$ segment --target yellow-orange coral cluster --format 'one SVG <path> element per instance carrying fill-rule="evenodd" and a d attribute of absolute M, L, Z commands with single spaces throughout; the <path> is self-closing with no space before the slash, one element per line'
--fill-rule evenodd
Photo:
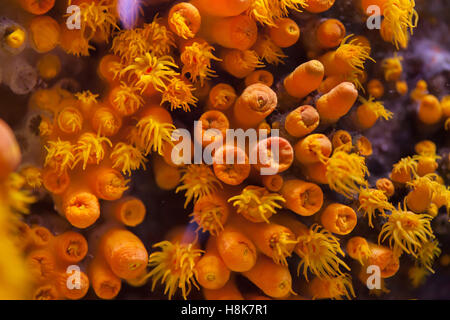
<path fill-rule="evenodd" d="M 349 33 L 341 20 L 319 16 L 334 6 L 336 1 L 296 0 L 198 0 L 177 2 L 145 22 L 137 14 L 146 15 L 138 3 L 132 5 L 129 22 L 115 0 L 75 1 L 80 8 L 80 29 L 69 29 L 62 21 L 71 15 L 52 8 L 55 1 L 43 1 L 39 7 L 31 0 L 20 0 L 21 8 L 35 15 L 29 29 L 32 47 L 37 54 L 47 53 L 59 45 L 68 55 L 87 56 L 96 48 L 102 56 L 88 58 L 98 64 L 96 91 L 73 89 L 63 82 L 49 82 L 60 77 L 64 52 L 43 57 L 38 64 L 40 77 L 49 83 L 36 88 L 29 98 L 30 111 L 40 119 L 35 131 L 40 141 L 40 152 L 32 162 L 20 165 L 20 150 L 7 125 L 0 121 L 0 298 L 83 299 L 90 287 L 100 299 L 113 299 L 119 294 L 122 284 L 144 286 L 150 279 L 152 292 L 161 284 L 169 300 L 180 294 L 186 300 L 194 289 L 201 290 L 206 299 L 241 299 L 258 294 L 260 298 L 293 299 L 297 294 L 310 299 L 350 299 L 356 296 L 353 286 L 356 280 L 366 283 L 368 267 L 379 266 L 383 285 L 375 293 L 389 292 L 384 281 L 398 272 L 403 254 L 411 256 L 416 263 L 408 272 L 413 285 L 417 286 L 433 271 L 433 262 L 442 252 L 431 223 L 442 207 L 450 214 L 450 189 L 445 183 L 445 156 L 432 141 L 424 140 L 415 145 L 415 155 L 395 159 L 389 174 L 377 172 L 371 176 L 371 159 L 383 156 L 385 146 L 373 137 L 379 120 L 398 121 L 389 102 L 378 101 L 393 82 L 397 91 L 389 90 L 389 95 L 406 96 L 408 88 L 403 71 L 407 66 L 404 58 L 396 53 L 374 65 L 378 56 L 367 37 Z M 177 199 L 170 204 L 177 208 L 162 212 L 172 228 L 159 243 L 148 243 L 126 228 L 146 223 L 146 202 L 131 195 L 143 183 L 135 175 L 150 168 L 153 173 L 145 176 L 152 188 L 141 188 L 146 192 L 184 195 L 184 207 Z M 413 0 L 361 1 L 363 9 L 372 4 L 382 5 L 381 39 L 405 49 L 419 18 Z M 429 94 L 426 81 L 419 81 L 410 94 L 421 130 L 449 127 L 450 99 Z M 30 214 L 30 205 L 49 194 L 64 227 L 52 229 L 52 219 L 39 226 L 17 216 Z M 4 41 L 10 52 L 22 47 L 26 31 L 16 27 Z M 305 47 L 305 61 L 295 60 L 295 69 L 286 53 L 300 51 L 297 47 Z M 187 227 L 178 228 L 172 210 L 185 212 Z M 82 270 L 71 269 L 80 284 L 74 291 L 69 286 L 71 274 L 67 270 L 82 263 Z M 244 276 L 253 286 L 250 293 L 242 292 L 236 281 Z M 369 64 L 384 76 L 384 81 L 369 77 Z M 378 233 L 378 243 L 369 242 L 365 229 Z M 297 274 L 290 274 L 292 264 L 297 263 Z M 356 271 L 348 258 L 358 261 Z M 202 121 L 200 126 L 188 123 L 192 120 Z M 231 129 L 244 140 L 229 135 Z M 266 67 L 263 62 L 284 68 Z"/>

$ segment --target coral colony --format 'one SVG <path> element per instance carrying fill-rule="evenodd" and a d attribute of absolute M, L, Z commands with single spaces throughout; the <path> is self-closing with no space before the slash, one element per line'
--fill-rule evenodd
<path fill-rule="evenodd" d="M 318 299 L 415 298 L 427 296 L 419 291 L 430 282 L 449 277 L 450 237 L 450 102 L 449 89 L 450 56 L 435 37 L 416 36 L 427 24 L 439 31 L 441 21 L 426 10 L 440 0 L 301 0 L 2 0 L 0 6 L 0 76 L 1 81 L 0 141 L 0 299 L 150 298 L 155 299 Z M 450 298 L 448 289 L 438 298 Z"/>

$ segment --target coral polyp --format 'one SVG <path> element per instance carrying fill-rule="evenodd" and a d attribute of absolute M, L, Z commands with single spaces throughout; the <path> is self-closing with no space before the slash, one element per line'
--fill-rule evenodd
<path fill-rule="evenodd" d="M 342 194 L 347 197 L 351 197 L 353 195 L 358 194 L 361 186 L 367 186 L 366 175 L 368 174 L 368 170 L 366 166 L 364 157 L 358 155 L 354 153 L 348 153 L 337 149 L 329 159 L 326 165 L 326 177 L 331 189 Z"/>
<path fill-rule="evenodd" d="M 45 167 L 49 167 L 53 169 L 60 174 L 73 167 L 75 161 L 75 157 L 74 152 L 76 147 L 68 141 L 63 141 L 59 139 L 55 141 L 48 141 L 46 148 L 47 153 L 44 164 Z"/>
<path fill-rule="evenodd" d="M 342 40 L 339 46 L 335 52 L 335 59 L 336 63 L 341 64 L 342 71 L 345 76 L 350 80 L 359 88 L 363 87 L 362 86 L 359 79 L 362 75 L 364 70 L 364 65 L 367 59 L 375 63 L 375 61 L 370 55 L 370 47 L 360 43 L 357 39 L 353 38 L 352 40 L 353 35 L 349 35 Z"/>
<path fill-rule="evenodd" d="M 145 54 L 134 59 L 134 62 L 121 71 L 121 75 L 128 74 L 128 79 L 134 82 L 137 87 L 141 89 L 142 94 L 149 86 L 161 92 L 167 88 L 165 81 L 169 81 L 173 77 L 179 74 L 173 69 L 178 67 L 171 56 L 164 56 L 159 58 L 147 52 Z"/>
<path fill-rule="evenodd" d="M 195 264 L 197 259 L 201 256 L 203 251 L 195 248 L 194 244 L 181 244 L 178 242 L 173 243 L 169 241 L 164 241 L 154 245 L 153 247 L 161 249 L 160 251 L 152 253 L 149 258 L 149 267 L 153 269 L 149 272 L 148 277 L 152 279 L 152 290 L 154 290 L 158 281 L 166 285 L 163 293 L 167 294 L 169 299 L 171 299 L 177 290 L 181 289 L 183 298 L 186 299 L 192 288 L 192 286 L 198 287 L 195 275 Z"/>
<path fill-rule="evenodd" d="M 368 219 L 368 223 L 370 227 L 374 228 L 373 221 L 377 211 L 381 216 L 386 216 L 386 210 L 390 211 L 396 208 L 388 201 L 388 198 L 385 193 L 381 190 L 368 188 L 366 189 L 361 189 L 358 200 L 360 205 L 358 209 L 363 212 L 365 217 L 367 215 Z"/>
<path fill-rule="evenodd" d="M 276 209 L 280 209 L 285 200 L 281 195 L 268 192 L 266 188 L 262 188 L 253 186 L 247 186 L 240 195 L 235 196 L 228 199 L 228 202 L 232 202 L 233 206 L 237 207 L 237 213 L 241 214 L 251 221 L 256 222 L 264 221 L 269 223 L 268 218 L 276 213 Z"/>
<path fill-rule="evenodd" d="M 75 156 L 74 162 L 74 166 L 78 164 L 78 163 L 82 163 L 83 171 L 88 164 L 98 164 L 102 161 L 105 156 L 105 150 L 106 146 L 112 147 L 111 141 L 107 138 L 98 136 L 92 133 L 85 133 L 78 138 L 77 144 L 74 150 Z"/>
<path fill-rule="evenodd" d="M 221 186 L 220 182 L 215 176 L 212 170 L 208 166 L 204 165 L 187 165 L 183 170 L 183 175 L 181 179 L 181 185 L 176 189 L 176 193 L 181 191 L 185 191 L 185 195 L 186 199 L 184 206 L 186 207 L 189 202 L 193 201 L 195 203 L 199 199 L 204 196 L 211 194 L 213 191 L 217 191 Z"/>
<path fill-rule="evenodd" d="M 247 12 L 250 16 L 260 23 L 271 26 L 275 26 L 275 21 L 280 18 L 287 16 L 289 13 L 289 9 L 297 11 L 302 11 L 302 7 L 303 8 L 307 6 L 307 1 L 303 0 L 251 0 L 251 5 Z"/>
<path fill-rule="evenodd" d="M 172 110 L 177 109 L 182 109 L 187 112 L 191 112 L 191 106 L 195 106 L 198 100 L 193 94 L 194 88 L 191 84 L 189 84 L 182 80 L 177 78 L 173 78 L 168 85 L 162 96 L 161 103 L 168 102 Z"/>
<path fill-rule="evenodd" d="M 212 61 L 221 61 L 212 53 L 215 49 L 206 42 L 198 42 L 196 41 L 189 45 L 186 46 L 181 54 L 180 58 L 183 64 L 182 69 L 182 76 L 188 75 L 189 79 L 194 82 L 199 81 L 202 86 L 204 81 L 210 78 L 215 76 L 215 71 L 211 69 Z"/>
<path fill-rule="evenodd" d="M 419 250 L 418 255 L 418 261 L 420 265 L 427 269 L 427 270 L 432 273 L 436 273 L 435 272 L 432 268 L 434 262 L 440 255 L 442 251 L 439 247 L 439 242 L 435 240 L 431 240 L 423 245 L 423 247 Z"/>
<path fill-rule="evenodd" d="M 399 204 L 398 209 L 392 211 L 388 218 L 387 222 L 383 226 L 379 236 L 379 242 L 388 241 L 389 245 L 394 251 L 395 254 L 400 255 L 404 252 L 405 253 L 417 257 L 418 253 L 427 242 L 435 238 L 430 223 L 432 216 L 425 214 L 416 214 L 404 208 L 402 209 Z"/>
<path fill-rule="evenodd" d="M 6 202 L 12 211 L 17 213 L 28 214 L 30 213 L 29 206 L 36 202 L 36 197 L 32 195 L 32 193 L 24 188 L 26 182 L 25 178 L 21 175 L 16 173 L 12 173 L 8 178 L 5 183 L 6 191 L 7 189 Z"/>
<path fill-rule="evenodd" d="M 150 117 L 141 119 L 136 126 L 138 130 L 138 134 L 140 138 L 140 143 L 144 148 L 146 155 L 152 151 L 162 154 L 163 142 L 172 143 L 172 134 L 175 129 L 175 125 L 168 123 L 162 123 Z"/>
<path fill-rule="evenodd" d="M 83 35 L 87 40 L 91 40 L 97 34 L 103 39 L 109 39 L 110 36 L 113 30 L 118 29 L 117 21 L 116 16 L 114 11 L 115 9 L 109 0 L 103 0 L 98 3 L 89 3 L 85 2 L 80 5 L 80 9 L 81 15 L 80 19 L 81 21 L 81 31 Z"/>
<path fill-rule="evenodd" d="M 145 163 L 147 161 L 143 154 L 141 150 L 131 145 L 126 143 L 120 142 L 115 145 L 110 155 L 110 158 L 112 162 L 112 167 L 118 169 L 124 174 L 131 175 L 133 170 L 134 171 L 142 168 L 146 169 Z"/>
<path fill-rule="evenodd" d="M 384 13 L 384 22 L 387 28 L 392 35 L 392 42 L 396 47 L 398 49 L 407 47 L 409 38 L 409 34 L 413 35 L 413 31 L 417 26 L 419 17 L 417 12 L 415 9 L 415 0 L 387 0 L 383 7 Z"/>
<path fill-rule="evenodd" d="M 123 81 L 114 93 L 112 100 L 112 104 L 116 111 L 123 115 L 131 115 L 135 113 L 139 108 L 143 106 L 144 100 L 138 93 L 139 89 L 135 87 L 129 86 Z"/>
<path fill-rule="evenodd" d="M 327 298 L 340 300 L 344 298 L 349 299 L 349 300 L 356 296 L 353 287 L 351 278 L 348 274 L 344 274 L 337 277 L 326 279 L 315 278 L 311 283 L 310 290 L 313 296 L 312 299 L 322 299 Z"/>
<path fill-rule="evenodd" d="M 295 251 L 301 259 L 297 269 L 298 274 L 301 270 L 304 277 L 308 280 L 308 271 L 318 277 L 327 279 L 338 276 L 343 274 L 341 267 L 350 270 L 350 269 L 342 259 L 345 254 L 340 247 L 339 240 L 329 232 L 318 225 L 313 225 L 308 232 L 298 237 L 298 242 Z"/>

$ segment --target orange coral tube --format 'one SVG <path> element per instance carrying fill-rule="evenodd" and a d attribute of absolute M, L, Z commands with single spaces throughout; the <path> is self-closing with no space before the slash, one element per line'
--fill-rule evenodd
<path fill-rule="evenodd" d="M 215 290 L 207 289 L 203 289 L 203 293 L 206 300 L 244 300 L 244 298 L 237 287 L 234 278 L 231 278 L 222 288 Z"/>
<path fill-rule="evenodd" d="M 150 104 L 152 105 L 149 105 L 145 108 L 143 110 L 140 114 L 140 118 L 143 118 L 150 117 L 159 122 L 164 123 L 173 123 L 173 120 L 171 114 L 164 108 L 154 104 Z"/>
<path fill-rule="evenodd" d="M 196 6 L 200 11 L 204 12 L 209 15 L 221 17 L 231 17 L 236 16 L 242 13 L 249 8 L 250 4 L 251 4 L 251 0 L 217 0 L 213 1 L 209 0 L 192 0 L 192 4 Z"/>
<path fill-rule="evenodd" d="M 126 187 L 127 182 L 121 173 L 117 170 L 104 166 L 100 166 L 95 168 L 94 168 L 87 173 L 87 177 L 88 183 L 91 188 L 92 192 L 99 198 L 105 200 L 117 200 L 121 198 L 124 191 L 128 189 L 127 185 Z"/>
<path fill-rule="evenodd" d="M 266 70 L 256 70 L 246 76 L 245 80 L 245 84 L 247 87 L 253 84 L 257 83 L 261 83 L 266 85 L 270 87 L 273 85 L 274 79 L 273 74 Z"/>
<path fill-rule="evenodd" d="M 20 220 L 19 220 L 14 224 L 15 228 L 14 239 L 14 243 L 18 248 L 24 252 L 26 251 L 31 244 L 31 228 L 24 222 Z"/>
<path fill-rule="evenodd" d="M 299 66 L 290 74 L 284 79 L 284 86 L 289 95 L 298 98 L 303 98 L 315 90 L 319 87 L 323 79 L 324 75 L 324 66 L 320 61 L 316 60 L 311 60 L 304 63 Z"/>
<path fill-rule="evenodd" d="M 55 4 L 55 0 L 18 0 L 19 4 L 21 5 L 23 9 L 30 13 L 37 15 L 42 15 L 46 13 L 51 10 L 54 6 Z"/>
<path fill-rule="evenodd" d="M 271 220 L 274 222 L 289 228 L 297 237 L 309 233 L 309 228 L 293 216 L 289 214 L 284 213 L 280 213 L 272 217 Z"/>
<path fill-rule="evenodd" d="M 336 76 L 332 75 L 334 76 L 327 76 L 322 82 L 318 89 L 318 92 L 321 94 L 325 94 L 329 92 L 338 85 L 343 82 L 345 82 L 345 79 L 341 76 Z"/>
<path fill-rule="evenodd" d="M 338 130 L 333 134 L 332 139 L 332 143 L 333 149 L 341 148 L 342 150 L 349 151 L 353 148 L 352 136 L 351 135 L 348 131 L 342 130 Z"/>
<path fill-rule="evenodd" d="M 391 277 L 396 274 L 400 267 L 399 258 L 395 256 L 392 250 L 388 248 L 370 243 L 369 242 L 369 246 L 371 253 L 368 260 L 368 265 L 376 265 L 380 267 L 381 273 L 381 278 L 387 278 Z"/>
<path fill-rule="evenodd" d="M 251 167 L 249 163 L 249 160 L 245 152 L 240 148 L 236 146 L 224 145 L 215 152 L 213 160 L 213 167 L 214 173 L 218 179 L 226 184 L 231 185 L 239 185 L 250 175 L 250 171 Z M 227 154 L 230 154 L 233 160 L 233 163 L 227 163 Z"/>
<path fill-rule="evenodd" d="M 160 189 L 165 190 L 171 190 L 175 188 L 180 182 L 181 177 L 181 173 L 179 169 L 166 163 L 166 161 L 160 156 L 155 155 L 153 158 L 153 171 L 155 178 L 156 183 Z"/>
<path fill-rule="evenodd" d="M 369 95 L 370 95 L 377 99 L 381 98 L 384 94 L 385 91 L 384 86 L 380 80 L 376 79 L 371 79 L 367 84 L 367 88 Z"/>
<path fill-rule="evenodd" d="M 63 212 L 67 220 L 74 226 L 78 228 L 86 228 L 92 225 L 99 218 L 100 214 L 100 207 L 98 199 L 95 195 L 90 192 L 86 191 L 82 189 L 77 189 L 73 190 L 69 190 L 65 195 L 64 193 L 62 204 L 63 208 Z"/>
<path fill-rule="evenodd" d="M 442 116 L 442 108 L 438 100 L 435 96 L 431 95 L 426 95 L 421 101 L 419 106 L 418 115 L 419 120 L 427 125 L 431 125 L 437 123 L 441 120 Z"/>
<path fill-rule="evenodd" d="M 376 181 L 376 188 L 379 190 L 381 190 L 389 197 L 393 196 L 395 192 L 395 188 L 391 180 L 390 180 L 386 178 L 381 178 Z"/>
<path fill-rule="evenodd" d="M 100 134 L 108 137 L 117 134 L 122 125 L 122 120 L 111 108 L 107 107 L 101 107 L 96 109 L 91 119 L 91 124 L 94 131 Z"/>
<path fill-rule="evenodd" d="M 234 103 L 237 97 L 235 89 L 231 86 L 227 84 L 223 83 L 219 83 L 212 88 L 209 92 L 208 100 L 207 102 L 207 106 L 209 109 L 226 110 L 230 108 Z"/>
<path fill-rule="evenodd" d="M 226 266 L 232 271 L 241 272 L 247 271 L 253 268 L 256 262 L 257 256 L 256 248 L 252 241 L 240 231 L 235 228 L 227 226 L 218 236 L 217 239 L 217 249 Z"/>
<path fill-rule="evenodd" d="M 180 37 L 184 39 L 193 38 L 200 28 L 201 22 L 201 16 L 198 10 L 195 6 L 190 3 L 186 2 L 181 2 L 174 5 L 170 10 L 168 16 L 168 25 L 171 31 Z"/>
<path fill-rule="evenodd" d="M 331 8 L 336 0 L 306 0 L 306 2 L 307 6 L 305 6 L 305 10 L 309 12 L 315 13 L 319 13 L 324 12 Z"/>
<path fill-rule="evenodd" d="M 334 203 L 327 206 L 324 210 L 321 215 L 321 222 L 324 227 L 331 232 L 336 234 L 343 235 L 349 234 L 355 227 L 357 223 L 357 218 L 356 214 L 354 210 L 348 206 L 338 203 Z"/>
<path fill-rule="evenodd" d="M 135 197 L 129 196 L 121 199 L 116 202 L 112 205 L 110 209 L 112 214 L 116 220 L 122 223 L 126 226 L 130 227 L 134 227 L 142 223 L 146 215 L 146 208 L 143 202 L 139 199 Z"/>
<path fill-rule="evenodd" d="M 343 82 L 338 85 L 334 88 L 328 93 L 322 96 L 318 99 L 316 103 L 316 107 L 320 115 L 320 118 L 326 121 L 331 122 L 336 122 L 340 118 L 346 114 L 347 114 L 355 102 L 358 96 L 358 92 L 353 84 L 348 82 Z"/>
<path fill-rule="evenodd" d="M 320 120 L 319 114 L 315 108 L 309 105 L 303 105 L 290 112 L 287 116 L 285 122 L 285 128 L 287 132 L 291 135 L 295 137 L 302 137 L 310 133 L 315 130 L 319 124 Z"/>
<path fill-rule="evenodd" d="M 55 255 L 58 259 L 66 263 L 70 264 L 74 264 L 79 262 L 84 259 L 87 253 L 88 249 L 88 245 L 87 241 L 84 236 L 79 233 L 71 231 L 66 232 L 57 236 L 53 240 L 53 247 Z"/>
<path fill-rule="evenodd" d="M 26 264 L 30 273 L 32 277 L 37 283 L 41 283 L 52 280 L 56 267 L 56 262 L 52 253 L 49 249 L 36 249 L 29 253 L 26 258 Z"/>
<path fill-rule="evenodd" d="M 34 18 L 31 22 L 29 27 L 31 40 L 34 47 L 39 53 L 43 53 L 48 52 L 54 49 L 58 44 L 61 31 L 58 23 L 54 19 L 49 16 L 40 16 Z"/>
<path fill-rule="evenodd" d="M 54 284 L 45 284 L 37 287 L 32 294 L 32 300 L 56 300 L 61 298 L 61 297 Z"/>
<path fill-rule="evenodd" d="M 292 47 L 298 40 L 300 36 L 300 29 L 296 22 L 291 19 L 287 18 L 282 18 L 275 21 L 275 26 L 269 29 L 269 34 L 272 41 L 278 46 L 282 48 Z"/>
<path fill-rule="evenodd" d="M 236 49 L 223 49 L 219 56 L 222 61 L 220 65 L 227 72 L 233 76 L 241 79 L 246 77 L 254 72 L 255 68 L 264 66 L 260 61 L 260 59 L 256 51 L 251 50 L 247 50 L 243 51 Z"/>
<path fill-rule="evenodd" d="M 250 222 L 238 216 L 234 216 L 234 222 L 236 227 L 247 235 L 253 242 L 258 250 L 278 264 L 287 266 L 286 258 L 291 255 L 297 243 L 295 234 L 287 227 L 274 223 L 258 223 Z"/>
<path fill-rule="evenodd" d="M 322 184 L 328 184 L 328 180 L 326 176 L 327 168 L 327 164 L 320 162 L 315 162 L 317 163 L 308 164 L 303 166 L 303 172 L 307 179 L 315 183 Z"/>
<path fill-rule="evenodd" d="M 280 173 L 285 171 L 289 169 L 293 163 L 294 157 L 294 151 L 289 141 L 283 138 L 279 137 L 270 137 L 260 141 L 251 152 L 258 157 L 258 161 L 253 165 L 253 169 L 254 168 L 262 173 L 264 168 L 267 169 L 269 168 L 274 169 L 275 173 Z M 276 160 L 276 158 L 272 151 L 273 147 L 277 148 L 278 155 Z"/>
<path fill-rule="evenodd" d="M 360 0 L 360 4 L 363 11 L 366 15 L 372 14 L 370 13 L 372 12 L 367 12 L 368 7 L 372 5 L 379 7 L 381 11 L 380 12 L 381 15 L 383 15 L 385 3 L 388 1 L 386 0 Z"/>
<path fill-rule="evenodd" d="M 140 239 L 128 230 L 115 228 L 106 232 L 101 238 L 99 246 L 99 254 L 102 254 L 113 272 L 117 277 L 125 279 L 134 279 L 141 275 L 144 269 L 146 268 L 148 259 L 148 253 Z"/>
<path fill-rule="evenodd" d="M 107 264 L 103 257 L 96 256 L 92 261 L 89 266 L 88 270 L 88 274 L 91 281 L 92 288 L 97 296 L 102 299 L 111 299 L 115 298 L 120 291 L 121 287 L 121 279 L 115 275 Z"/>
<path fill-rule="evenodd" d="M 214 42 L 226 48 L 232 48 L 242 50 L 247 50 L 251 48 L 256 41 L 258 32 L 256 22 L 245 14 L 227 18 L 221 18 L 215 19 L 211 26 L 208 27 L 209 35 Z"/>
<path fill-rule="evenodd" d="M 264 256 L 260 255 L 254 267 L 250 270 L 242 273 L 243 275 L 270 297 L 281 298 L 288 296 L 292 291 L 292 280 L 291 275 L 287 267 L 275 264 L 272 260 Z"/>
<path fill-rule="evenodd" d="M 429 185 L 420 184 L 414 187 L 414 189 L 410 191 L 406 197 L 405 197 L 408 208 L 412 211 L 416 213 L 421 213 L 426 211 L 429 207 L 431 203 L 433 192 Z"/>
<path fill-rule="evenodd" d="M 30 230 L 30 234 L 29 234 L 31 245 L 35 248 L 40 248 L 45 247 L 49 245 L 53 238 L 53 236 L 50 231 L 46 228 L 41 226 L 33 226 Z"/>
<path fill-rule="evenodd" d="M 330 48 L 337 47 L 341 42 L 344 38 L 346 34 L 346 30 L 343 24 L 339 20 L 335 19 L 327 19 L 320 23 L 320 24 L 316 30 L 316 37 L 318 44 L 321 48 Z"/>
<path fill-rule="evenodd" d="M 70 178 L 67 172 L 63 172 L 61 175 L 54 170 L 50 169 L 44 169 L 42 173 L 43 184 L 46 189 L 53 194 L 58 195 L 64 193 L 68 188 L 70 184 Z"/>
<path fill-rule="evenodd" d="M 230 125 L 228 119 L 226 115 L 220 111 L 216 110 L 210 110 L 203 113 L 200 117 L 198 121 L 201 121 L 202 127 L 198 127 L 199 130 L 201 130 L 197 136 L 202 138 L 201 144 L 205 147 L 216 140 L 216 138 L 221 139 L 225 141 L 226 134 L 226 130 L 229 129 Z M 206 134 L 206 131 L 210 129 L 214 129 L 219 131 L 221 138 L 214 135 Z"/>
<path fill-rule="evenodd" d="M 246 88 L 236 102 L 233 111 L 235 123 L 236 127 L 245 128 L 255 127 L 271 113 L 274 111 L 277 106 L 277 95 L 271 88 L 263 84 L 257 83 Z"/>
<path fill-rule="evenodd" d="M 215 290 L 222 288 L 226 285 L 230 278 L 230 271 L 223 261 L 219 254 L 217 250 L 215 237 L 210 237 L 207 244 L 206 252 L 196 264 L 195 268 L 197 272 L 196 276 L 197 280 L 202 287 L 206 289 Z"/>
<path fill-rule="evenodd" d="M 323 202 L 323 193 L 321 189 L 318 185 L 300 180 L 294 178 L 294 180 L 286 180 L 281 190 L 282 195 L 286 200 L 285 206 L 289 209 L 302 216 L 310 216 L 314 214 L 319 211 L 322 206 Z"/>
<path fill-rule="evenodd" d="M 71 273 L 66 273 L 65 270 L 57 273 L 55 277 L 55 285 L 59 293 L 65 298 L 73 300 L 77 300 L 81 299 L 86 295 L 89 288 L 89 278 L 84 272 L 80 272 L 80 277 L 79 288 L 75 285 L 72 289 L 68 285 L 69 277 L 71 277 Z"/>
<path fill-rule="evenodd" d="M 284 181 L 283 177 L 281 175 L 275 174 L 277 175 L 267 175 L 261 176 L 262 183 L 266 188 L 268 190 L 272 192 L 276 192 L 280 191 L 283 185 Z"/>
<path fill-rule="evenodd" d="M 226 201 L 223 196 L 217 193 L 213 193 L 202 197 L 195 203 L 194 208 L 192 215 L 193 219 L 199 226 L 203 232 L 208 231 L 212 235 L 216 235 L 220 233 L 223 229 L 223 227 L 227 221 L 230 213 L 229 205 Z"/>
<path fill-rule="evenodd" d="M 370 254 L 370 250 L 369 245 L 366 239 L 362 237 L 356 236 L 357 237 L 353 237 L 347 242 L 346 249 L 347 252 L 350 257 L 361 262 L 362 264 L 366 263 L 368 258 Z"/>
<path fill-rule="evenodd" d="M 57 125 L 59 130 L 66 134 L 71 136 L 75 135 L 80 132 L 83 126 L 83 117 L 81 113 L 77 108 L 71 107 L 64 107 L 58 114 L 56 120 Z"/>
<path fill-rule="evenodd" d="M 97 72 L 101 79 L 102 79 L 110 83 L 113 83 L 116 76 L 113 66 L 116 64 L 120 63 L 120 59 L 118 56 L 110 54 L 106 54 L 108 55 L 104 55 L 101 59 L 98 67 Z"/>

